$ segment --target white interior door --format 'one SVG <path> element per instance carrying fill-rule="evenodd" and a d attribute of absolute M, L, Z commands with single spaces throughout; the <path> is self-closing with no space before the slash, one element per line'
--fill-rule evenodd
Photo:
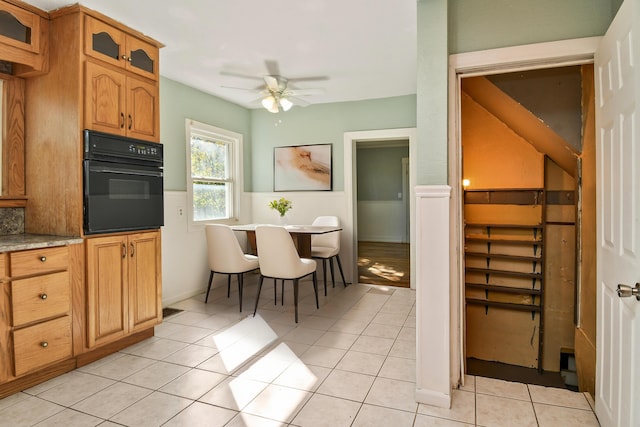
<path fill-rule="evenodd" d="M 602 41 L 595 56 L 596 84 L 597 174 L 597 287 L 597 343 L 596 412 L 602 426 L 640 426 L 640 322 L 640 302 L 634 297 L 622 298 L 617 295 L 618 283 L 633 286 L 640 281 L 640 169 L 639 113 L 637 103 L 640 98 L 640 39 L 639 34 L 640 0 L 625 0 Z"/>

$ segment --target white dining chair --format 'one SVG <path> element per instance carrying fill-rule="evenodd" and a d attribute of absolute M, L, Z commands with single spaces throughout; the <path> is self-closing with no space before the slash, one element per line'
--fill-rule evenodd
<path fill-rule="evenodd" d="M 327 295 L 327 286 L 326 265 L 327 259 L 329 262 L 332 284 L 335 289 L 335 277 L 334 272 L 333 259 L 336 259 L 344 286 L 347 286 L 344 276 L 339 255 L 340 249 L 340 231 L 315 235 L 311 236 L 311 252 L 312 258 L 322 259 L 324 286 L 324 294 Z M 332 226 L 337 227 L 341 225 L 337 216 L 319 216 L 313 221 L 312 225 L 317 226 Z"/>
<path fill-rule="evenodd" d="M 274 280 L 274 290 L 277 280 L 291 280 L 293 284 L 295 313 L 295 322 L 298 323 L 298 307 L 299 279 L 312 274 L 316 305 L 319 309 L 316 269 L 317 265 L 314 259 L 300 258 L 289 232 L 283 227 L 264 225 L 260 225 L 255 228 L 257 250 L 260 257 L 260 276 L 254 311 L 255 316 L 259 302 L 259 298 L 264 278 L 270 278 Z"/>
<path fill-rule="evenodd" d="M 243 289 L 243 279 L 244 273 L 255 270 L 259 268 L 259 262 L 258 257 L 244 253 L 233 231 L 229 226 L 220 224 L 207 224 L 205 228 L 208 252 L 208 258 L 210 274 L 207 291 L 205 299 L 205 303 L 207 302 L 213 279 L 214 273 L 227 274 L 227 297 L 230 298 L 231 276 L 237 274 L 239 300 L 239 310 L 242 311 Z"/>

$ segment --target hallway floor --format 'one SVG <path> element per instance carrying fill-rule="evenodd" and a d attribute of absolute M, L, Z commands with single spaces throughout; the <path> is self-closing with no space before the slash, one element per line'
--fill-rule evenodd
<path fill-rule="evenodd" d="M 300 324 L 294 324 L 292 285 L 285 286 L 285 305 L 274 305 L 272 281 L 264 284 L 257 316 L 250 316 L 255 301 L 256 277 L 247 275 L 243 313 L 238 312 L 237 291 L 227 300 L 225 287 L 213 289 L 207 305 L 203 294 L 171 306 L 185 311 L 169 316 L 156 330 L 156 336 L 81 368 L 0 401 L 0 426 L 162 426 L 375 426 L 414 427 L 433 426 L 598 426 L 587 396 L 581 393 L 478 377 L 467 376 L 465 386 L 454 392 L 451 410 L 415 403 L 415 292 L 409 289 L 359 285 L 329 287 L 328 297 L 320 296 L 320 309 L 316 310 L 311 284 L 305 281 L 300 288 Z"/>

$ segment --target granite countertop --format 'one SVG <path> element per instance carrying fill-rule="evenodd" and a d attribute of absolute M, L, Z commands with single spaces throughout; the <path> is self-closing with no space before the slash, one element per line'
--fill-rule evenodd
<path fill-rule="evenodd" d="M 26 234 L 0 235 L 0 252 L 5 252 L 50 247 L 63 246 L 73 244 L 78 244 L 83 242 L 82 237 L 45 235 L 34 234 L 24 233 Z"/>

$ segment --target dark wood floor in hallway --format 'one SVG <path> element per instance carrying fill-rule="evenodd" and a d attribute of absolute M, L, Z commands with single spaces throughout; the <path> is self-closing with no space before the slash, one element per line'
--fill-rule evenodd
<path fill-rule="evenodd" d="M 358 242 L 358 283 L 410 288 L 410 245 L 405 243 L 366 242 Z"/>

